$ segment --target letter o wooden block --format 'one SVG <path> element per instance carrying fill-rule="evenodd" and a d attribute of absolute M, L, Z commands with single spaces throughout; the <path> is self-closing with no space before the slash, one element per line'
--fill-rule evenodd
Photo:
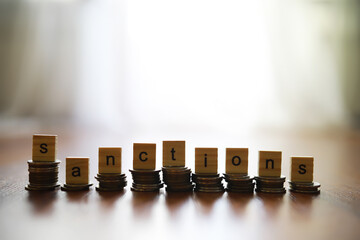
<path fill-rule="evenodd" d="M 69 157 L 67 158 L 66 159 L 66 184 L 72 185 L 81 184 L 88 184 L 89 182 L 89 158 L 85 157 Z"/>
<path fill-rule="evenodd" d="M 226 148 L 226 173 L 231 174 L 242 174 L 247 175 L 248 171 L 248 148 Z"/>
<path fill-rule="evenodd" d="M 313 172 L 314 158 L 312 157 L 291 157 L 291 181 L 294 182 L 305 182 L 309 183 L 313 182 Z"/>
<path fill-rule="evenodd" d="M 155 170 L 156 162 L 156 144 L 150 143 L 134 143 L 133 148 L 133 169 L 136 170 Z"/>
<path fill-rule="evenodd" d="M 121 172 L 121 157 L 122 151 L 121 147 L 99 147 L 99 173 L 116 173 L 120 174 Z"/>

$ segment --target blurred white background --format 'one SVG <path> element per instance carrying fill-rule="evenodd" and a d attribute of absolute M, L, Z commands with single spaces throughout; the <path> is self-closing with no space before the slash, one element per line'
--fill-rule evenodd
<path fill-rule="evenodd" d="M 315 129 L 320 130 L 358 127 L 360 120 L 360 70 L 359 66 L 360 38 L 360 0 L 254 0 L 250 1 L 228 0 L 217 1 L 185 0 L 179 1 L 157 0 L 152 1 L 144 0 L 1 0 L 0 5 L 0 128 L 2 135 L 10 130 L 17 132 L 29 127 L 32 133 L 39 126 L 50 126 L 60 124 L 91 127 L 116 131 L 198 131 L 239 133 L 253 129 Z"/>

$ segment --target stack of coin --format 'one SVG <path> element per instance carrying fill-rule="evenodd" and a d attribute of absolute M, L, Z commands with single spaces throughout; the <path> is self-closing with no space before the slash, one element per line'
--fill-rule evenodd
<path fill-rule="evenodd" d="M 159 191 L 163 186 L 163 184 L 160 179 L 160 170 L 130 170 L 130 171 L 132 175 L 133 181 L 131 189 L 132 191 L 143 192 L 152 192 Z"/>
<path fill-rule="evenodd" d="M 266 193 L 285 193 L 286 191 L 285 187 L 284 189 L 285 176 L 275 177 L 265 176 L 267 177 L 261 176 L 257 176 L 259 177 L 255 177 L 256 185 L 256 190 L 257 192 Z"/>
<path fill-rule="evenodd" d="M 178 192 L 192 191 L 193 189 L 193 185 L 191 181 L 191 171 L 190 169 L 186 167 L 181 167 L 173 166 L 171 167 L 162 167 L 163 176 L 163 180 L 166 185 L 167 185 L 166 189 L 167 191 Z"/>
<path fill-rule="evenodd" d="M 97 191 L 121 191 L 127 185 L 126 176 L 125 174 L 109 173 L 100 173 L 95 176 L 95 177 L 99 182 L 99 186 L 97 187 L 96 188 Z"/>
<path fill-rule="evenodd" d="M 195 184 L 195 191 L 200 192 L 224 192 L 225 190 L 222 181 L 223 178 L 217 174 L 192 174 L 192 179 Z"/>
<path fill-rule="evenodd" d="M 289 181 L 290 189 L 290 191 L 299 193 L 303 193 L 316 194 L 320 193 L 320 191 L 319 187 L 321 186 L 320 183 L 316 182 L 310 182 L 312 183 L 306 182 L 293 182 Z"/>
<path fill-rule="evenodd" d="M 25 188 L 26 190 L 35 191 L 49 190 L 53 190 L 58 187 L 59 187 L 58 180 L 58 170 L 60 161 L 58 160 L 52 162 L 38 161 L 28 160 L 29 182 L 29 183 Z"/>
<path fill-rule="evenodd" d="M 255 183 L 253 182 L 254 178 L 249 176 L 250 175 L 242 174 L 224 174 L 224 178 L 227 183 L 227 188 L 225 189 L 229 192 L 244 193 L 253 193 Z"/>

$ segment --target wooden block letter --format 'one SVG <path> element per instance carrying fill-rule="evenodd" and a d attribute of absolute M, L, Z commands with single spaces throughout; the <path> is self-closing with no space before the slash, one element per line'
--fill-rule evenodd
<path fill-rule="evenodd" d="M 133 169 L 136 170 L 155 170 L 156 156 L 156 144 L 148 143 L 134 143 L 133 148 Z"/>
<path fill-rule="evenodd" d="M 226 173 L 231 174 L 235 174 L 233 173 L 247 175 L 248 171 L 248 148 L 226 148 Z"/>
<path fill-rule="evenodd" d="M 291 181 L 294 182 L 306 182 L 310 183 L 313 182 L 313 172 L 314 158 L 312 157 L 292 157 L 291 160 Z"/>
<path fill-rule="evenodd" d="M 259 151 L 259 176 L 281 177 L 281 166 L 282 152 L 280 151 Z"/>
<path fill-rule="evenodd" d="M 216 148 L 195 148 L 195 173 L 198 174 L 217 174 L 218 149 Z"/>
<path fill-rule="evenodd" d="M 34 134 L 33 137 L 32 158 L 33 161 L 45 161 L 52 162 L 56 160 L 56 149 L 57 135 L 39 134 Z"/>
<path fill-rule="evenodd" d="M 99 173 L 116 173 L 120 174 L 121 172 L 121 157 L 122 151 L 121 147 L 99 147 Z"/>
<path fill-rule="evenodd" d="M 85 157 L 69 157 L 67 158 L 66 159 L 66 184 L 88 184 L 89 182 L 89 158 Z"/>
<path fill-rule="evenodd" d="M 180 166 L 184 167 L 185 165 L 185 141 L 163 141 L 163 165 L 164 167 L 175 166 Z"/>

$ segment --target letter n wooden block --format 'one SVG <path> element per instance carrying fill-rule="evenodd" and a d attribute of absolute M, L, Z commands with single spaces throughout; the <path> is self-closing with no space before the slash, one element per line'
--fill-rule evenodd
<path fill-rule="evenodd" d="M 281 175 L 281 170 L 282 152 L 280 151 L 259 151 L 259 176 L 263 176 L 266 177 L 266 176 L 273 177 L 280 177 Z"/>
<path fill-rule="evenodd" d="M 133 148 L 133 169 L 136 170 L 155 170 L 156 162 L 156 144 L 150 143 L 134 143 Z"/>
<path fill-rule="evenodd" d="M 52 162 L 56 160 L 56 151 L 57 135 L 41 134 L 34 134 L 33 137 L 32 158 L 33 161 L 43 161 Z"/>
<path fill-rule="evenodd" d="M 121 147 L 99 147 L 99 172 L 100 174 L 105 173 L 116 173 L 120 174 L 121 172 L 121 157 L 122 151 Z"/>
<path fill-rule="evenodd" d="M 179 166 L 184 167 L 185 165 L 185 141 L 163 141 L 163 165 L 164 167 L 175 166 Z"/>
<path fill-rule="evenodd" d="M 89 158 L 85 157 L 70 157 L 66 158 L 66 184 L 70 184 L 68 185 L 75 184 L 73 185 L 80 184 L 88 184 L 89 182 Z"/>
<path fill-rule="evenodd" d="M 195 173 L 198 174 L 217 174 L 218 154 L 218 149 L 216 148 L 195 148 Z"/>
<path fill-rule="evenodd" d="M 291 181 L 294 182 L 306 182 L 310 183 L 313 182 L 313 172 L 314 158 L 312 157 L 292 157 L 291 160 Z"/>
<path fill-rule="evenodd" d="M 242 174 L 247 175 L 248 171 L 248 148 L 226 148 L 226 173 L 231 174 Z"/>

